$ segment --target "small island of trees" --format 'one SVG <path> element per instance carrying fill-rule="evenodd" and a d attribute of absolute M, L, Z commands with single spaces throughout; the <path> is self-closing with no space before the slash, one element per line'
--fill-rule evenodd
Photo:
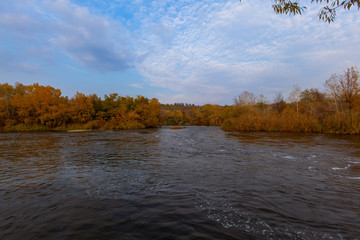
<path fill-rule="evenodd" d="M 38 131 L 83 129 L 100 130 L 108 130 L 135 129 L 155 127 L 166 125 L 174 125 L 219 126 L 226 131 L 268 131 L 321 133 L 360 134 L 360 97 L 359 72 L 356 67 L 350 67 L 342 74 L 333 74 L 324 84 L 326 92 L 321 92 L 317 89 L 309 89 L 301 90 L 299 86 L 295 85 L 286 102 L 281 93 L 277 94 L 273 102 L 269 103 L 263 95 L 256 96 L 252 93 L 246 91 L 234 98 L 234 104 L 230 106 L 223 106 L 215 104 L 206 104 L 202 106 L 181 103 L 169 104 L 160 104 L 156 98 L 150 99 L 142 96 L 132 97 L 124 97 L 114 93 L 107 95 L 103 99 L 94 94 L 87 95 L 78 92 L 74 97 L 70 98 L 61 95 L 61 91 L 50 86 L 42 86 L 36 83 L 31 85 L 24 85 L 18 82 L 13 86 L 7 83 L 0 85 L 0 131 Z"/>

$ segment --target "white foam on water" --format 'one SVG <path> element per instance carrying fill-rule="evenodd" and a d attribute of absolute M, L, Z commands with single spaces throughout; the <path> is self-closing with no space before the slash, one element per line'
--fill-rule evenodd
<path fill-rule="evenodd" d="M 293 228 L 288 225 L 274 226 L 268 220 L 260 218 L 246 210 L 233 206 L 229 201 L 232 195 L 227 192 L 209 192 L 204 189 L 199 191 L 195 189 L 195 207 L 204 211 L 208 218 L 226 229 L 236 228 L 255 236 L 261 236 L 265 239 L 277 239 L 281 236 L 287 236 L 291 239 L 343 239 L 342 233 L 334 233 L 335 235 L 319 232 L 306 228 L 299 227 L 297 228 Z"/>
<path fill-rule="evenodd" d="M 347 166 L 343 168 L 335 167 L 330 168 L 333 170 L 346 170 L 347 169 L 352 165 L 348 164 L 347 165 Z"/>
<path fill-rule="evenodd" d="M 271 226 L 263 219 L 259 219 L 255 216 L 250 216 L 246 211 L 236 207 L 229 203 L 228 198 L 232 197 L 226 192 L 202 192 L 195 191 L 196 197 L 195 207 L 205 211 L 208 218 L 221 225 L 224 229 L 235 228 L 241 229 L 244 231 L 256 235 L 271 236 L 274 232 Z"/>
<path fill-rule="evenodd" d="M 291 155 L 284 154 L 280 153 L 271 153 L 272 156 L 277 158 L 279 157 L 285 159 L 296 160 L 297 158 Z"/>
<path fill-rule="evenodd" d="M 345 168 L 332 167 L 334 168 L 330 168 L 333 170 L 340 170 Z"/>
<path fill-rule="evenodd" d="M 360 180 L 360 177 L 348 177 L 349 179 L 353 179 Z"/>

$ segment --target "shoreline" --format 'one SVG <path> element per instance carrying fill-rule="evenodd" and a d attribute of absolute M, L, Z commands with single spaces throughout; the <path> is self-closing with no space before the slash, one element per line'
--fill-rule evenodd
<path fill-rule="evenodd" d="M 66 127 L 62 128 L 49 128 L 37 126 L 38 127 L 26 127 L 22 126 L 21 129 L 16 129 L 16 127 L 4 130 L 5 129 L 0 129 L 0 133 L 23 133 L 56 132 L 76 133 L 87 132 L 93 132 L 112 131 L 135 130 L 148 129 L 167 128 L 171 130 L 179 130 L 184 129 L 188 127 L 219 127 L 222 131 L 226 132 L 251 133 L 281 133 L 304 134 L 312 134 L 316 135 L 320 134 L 333 135 L 349 135 L 353 136 L 360 135 L 359 133 L 343 132 L 314 132 L 294 131 L 272 130 L 243 130 L 227 129 L 223 129 L 222 126 L 203 126 L 193 125 L 181 126 L 163 125 L 163 126 L 143 128 L 122 129 L 106 128 L 99 128 L 95 129 L 83 128 Z"/>

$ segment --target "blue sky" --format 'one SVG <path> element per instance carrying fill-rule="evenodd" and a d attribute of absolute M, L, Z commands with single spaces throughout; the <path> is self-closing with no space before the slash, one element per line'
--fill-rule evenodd
<path fill-rule="evenodd" d="M 88 94 L 96 93 L 100 97 L 115 92 L 123 96 L 132 96 L 141 95 L 151 98 L 156 97 L 163 103 L 184 102 L 198 104 L 214 103 L 223 104 L 232 104 L 232 99 L 244 91 L 250 91 L 257 95 L 264 94 L 270 103 L 280 90 L 286 98 L 295 83 L 302 88 L 318 88 L 323 91 L 323 83 L 334 73 L 342 73 L 348 66 L 360 66 L 360 16 L 358 11 L 339 11 L 335 23 L 329 24 L 318 21 L 317 14 L 319 9 L 314 4 L 302 16 L 275 15 L 271 7 L 272 1 L 256 0 L 202 0 L 158 0 L 154 1 L 134 0 L 2 0 L 0 4 L 0 82 L 31 84 L 35 82 L 61 89 L 63 95 L 71 97 L 78 91 Z"/>

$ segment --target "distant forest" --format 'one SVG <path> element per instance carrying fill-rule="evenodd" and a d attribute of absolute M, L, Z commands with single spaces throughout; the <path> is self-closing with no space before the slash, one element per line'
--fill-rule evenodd
<path fill-rule="evenodd" d="M 324 84 L 326 92 L 321 92 L 317 89 L 308 89 L 302 90 L 296 84 L 286 101 L 281 93 L 277 94 L 273 102 L 269 103 L 263 95 L 256 96 L 249 92 L 244 92 L 234 98 L 234 104 L 230 106 L 224 106 L 213 104 L 206 104 L 202 106 L 181 103 L 169 104 L 160 104 L 156 98 L 150 99 L 142 96 L 132 97 L 124 97 L 114 93 L 107 95 L 103 99 L 94 94 L 87 95 L 78 92 L 75 96 L 70 99 L 61 95 L 61 91 L 50 86 L 42 86 L 36 83 L 31 85 L 24 85 L 18 82 L 13 86 L 9 84 L 0 84 L 0 131 L 38 131 L 84 129 L 103 130 L 137 129 L 171 125 L 221 126 L 224 131 L 270 131 L 316 133 L 360 134 L 360 97 L 359 72 L 356 67 L 350 67 L 342 74 L 333 74 Z"/>

